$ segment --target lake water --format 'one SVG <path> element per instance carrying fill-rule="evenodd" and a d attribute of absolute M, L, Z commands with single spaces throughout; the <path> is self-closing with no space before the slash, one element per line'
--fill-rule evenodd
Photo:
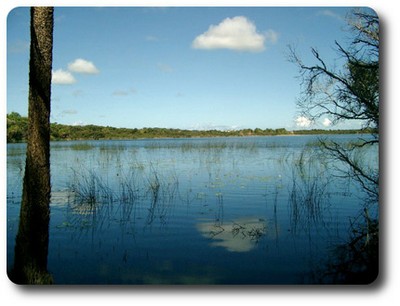
<path fill-rule="evenodd" d="M 297 284 L 318 282 L 319 276 L 334 255 L 335 246 L 347 240 L 351 220 L 360 214 L 364 206 L 365 198 L 361 188 L 350 180 L 336 177 L 326 158 L 320 154 L 316 136 L 257 137 L 141 140 L 123 141 L 85 141 L 55 142 L 51 144 L 52 193 L 48 269 L 57 284 Z M 7 248 L 8 268 L 12 267 L 22 189 L 26 144 L 7 144 Z M 362 160 L 375 170 L 378 166 L 378 152 L 376 148 L 363 152 Z M 358 135 L 335 135 L 330 137 L 343 142 L 357 140 Z"/>

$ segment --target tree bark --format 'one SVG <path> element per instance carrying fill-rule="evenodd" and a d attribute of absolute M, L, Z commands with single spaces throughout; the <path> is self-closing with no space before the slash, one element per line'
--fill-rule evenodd
<path fill-rule="evenodd" d="M 14 269 L 11 277 L 14 282 L 21 284 L 44 283 L 51 283 L 51 278 L 47 271 L 47 261 L 49 237 L 50 205 L 51 186 L 50 181 L 50 106 L 52 59 L 53 35 L 53 7 L 32 7 L 30 30 L 31 37 L 29 71 L 29 109 L 28 113 L 29 121 L 25 173 L 23 184 L 23 189 L 18 233 L 16 239 Z"/>

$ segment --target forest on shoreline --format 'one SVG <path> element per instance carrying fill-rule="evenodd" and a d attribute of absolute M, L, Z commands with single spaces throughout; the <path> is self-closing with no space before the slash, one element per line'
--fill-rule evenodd
<path fill-rule="evenodd" d="M 343 134 L 372 133 L 371 129 L 355 130 L 331 130 L 319 129 L 299 130 L 289 131 L 284 128 L 272 129 L 245 129 L 225 131 L 221 130 L 193 130 L 162 128 L 117 128 L 108 126 L 86 125 L 77 126 L 51 123 L 51 134 L 50 136 L 52 141 L 74 140 L 106 140 L 156 138 L 184 138 L 207 137 L 252 136 L 267 136 L 290 135 L 327 134 Z M 7 114 L 7 143 L 26 142 L 28 131 L 28 119 L 15 112 Z"/>

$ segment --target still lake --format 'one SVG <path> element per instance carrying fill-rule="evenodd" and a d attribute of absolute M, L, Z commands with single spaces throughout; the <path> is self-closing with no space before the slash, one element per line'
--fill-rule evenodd
<path fill-rule="evenodd" d="M 57 284 L 291 284 L 318 283 L 319 274 L 334 256 L 335 246 L 346 241 L 349 234 L 350 221 L 362 212 L 365 198 L 361 188 L 350 180 L 337 177 L 319 149 L 317 140 L 319 136 L 306 136 L 244 137 L 179 139 L 155 139 L 120 141 L 75 141 L 51 143 L 51 159 L 52 193 L 48 269 Z M 7 266 L 12 268 L 15 239 L 17 232 L 25 159 L 26 144 L 7 144 Z M 374 169 L 378 168 L 378 148 L 371 148 L 362 153 L 362 161 Z M 332 135 L 326 136 L 342 142 L 355 141 L 360 135 Z"/>

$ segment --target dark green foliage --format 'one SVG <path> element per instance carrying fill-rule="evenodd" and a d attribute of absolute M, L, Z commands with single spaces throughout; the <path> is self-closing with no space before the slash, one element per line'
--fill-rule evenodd
<path fill-rule="evenodd" d="M 11 112 L 13 113 L 7 114 L 7 142 L 20 142 L 27 139 L 28 122 L 28 118 L 27 117 L 23 117 L 19 114 L 15 112 Z"/>
<path fill-rule="evenodd" d="M 159 138 L 180 138 L 203 137 L 246 136 L 265 136 L 288 135 L 325 134 L 339 134 L 370 133 L 371 131 L 367 129 L 359 130 L 324 130 L 320 129 L 288 131 L 284 128 L 272 129 L 247 129 L 227 131 L 215 130 L 188 130 L 160 128 L 146 128 L 138 129 L 118 128 L 106 126 L 89 125 L 81 126 L 72 126 L 55 123 L 51 123 L 50 127 L 51 131 L 50 139 L 54 141 L 63 140 L 79 140 L 122 139 Z M 7 142 L 19 142 L 26 141 L 27 137 L 27 119 L 14 112 L 7 115 Z"/>

